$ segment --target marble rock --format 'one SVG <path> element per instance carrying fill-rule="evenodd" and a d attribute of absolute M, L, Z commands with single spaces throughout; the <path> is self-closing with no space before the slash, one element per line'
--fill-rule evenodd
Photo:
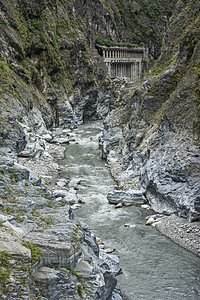
<path fill-rule="evenodd" d="M 69 181 L 67 179 L 63 178 L 62 178 L 58 180 L 57 180 L 56 184 L 60 187 L 64 187 L 68 185 Z"/>
<path fill-rule="evenodd" d="M 50 141 L 50 143 L 66 144 L 69 144 L 69 138 L 67 137 L 63 137 L 59 138 L 55 138 Z"/>
<path fill-rule="evenodd" d="M 152 217 L 149 217 L 147 221 L 146 220 L 146 225 L 151 225 L 157 221 Z"/>
<path fill-rule="evenodd" d="M 131 190 L 125 191 L 119 190 L 115 190 L 115 191 L 108 193 L 107 196 L 108 201 L 112 204 L 117 204 L 121 203 L 126 206 L 127 205 L 141 205 L 145 203 L 146 201 L 144 196 L 142 192 L 138 190 Z"/>
<path fill-rule="evenodd" d="M 0 251 L 7 251 L 11 256 L 12 254 L 12 258 L 19 260 L 24 263 L 30 263 L 31 261 L 31 253 L 30 249 L 27 248 L 22 245 L 21 243 L 12 241 L 2 241 L 1 239 L 0 244 Z"/>
<path fill-rule="evenodd" d="M 56 198 L 60 197 L 65 198 L 63 197 L 68 196 L 68 191 L 66 190 L 54 190 L 53 194 Z"/>
<path fill-rule="evenodd" d="M 36 141 L 29 141 L 26 145 L 25 149 L 18 154 L 20 157 L 39 158 L 42 154 L 44 151 L 44 146 L 42 142 L 38 139 L 34 140 Z"/>

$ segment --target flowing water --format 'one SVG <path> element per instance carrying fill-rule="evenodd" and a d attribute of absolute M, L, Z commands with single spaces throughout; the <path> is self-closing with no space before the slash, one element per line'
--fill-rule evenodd
<path fill-rule="evenodd" d="M 175 244 L 167 238 L 163 236 L 152 226 L 148 227 L 145 224 L 145 218 L 150 212 L 138 207 L 124 207 L 116 210 L 114 206 L 109 204 L 106 198 L 106 194 L 114 189 L 115 183 L 111 177 L 109 171 L 105 166 L 105 161 L 100 158 L 98 147 L 98 137 L 103 122 L 98 121 L 84 124 L 74 131 L 76 135 L 76 142 L 70 144 L 67 149 L 66 154 L 66 158 L 61 162 L 63 169 L 61 176 L 69 178 L 76 178 L 81 181 L 79 186 L 78 197 L 86 203 L 74 212 L 79 218 L 90 226 L 94 233 L 104 241 L 106 248 L 116 248 L 115 254 L 119 255 L 123 273 L 117 277 L 119 286 L 127 296 L 129 300 L 181 300 L 185 299 L 190 300 L 195 300 L 200 299 L 200 259 L 196 256 Z M 125 223 L 134 224 L 134 228 L 123 227 Z"/>

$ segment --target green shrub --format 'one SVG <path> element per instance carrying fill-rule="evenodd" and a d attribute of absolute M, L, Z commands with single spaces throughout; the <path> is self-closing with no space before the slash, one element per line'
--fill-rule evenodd
<path fill-rule="evenodd" d="M 7 214 L 13 214 L 15 211 L 12 207 L 8 206 L 8 207 L 2 209 L 3 212 Z"/>
<path fill-rule="evenodd" d="M 6 268 L 10 267 L 9 258 L 9 253 L 6 251 L 1 251 L 0 254 L 0 264 L 1 266 Z"/>
<path fill-rule="evenodd" d="M 0 69 L 5 72 L 8 73 L 10 69 L 9 66 L 6 61 L 2 60 L 0 60 Z"/>
<path fill-rule="evenodd" d="M 20 216 L 18 213 L 16 216 L 16 222 L 21 223 L 23 222 L 25 218 Z"/>
<path fill-rule="evenodd" d="M 2 289 L 3 293 L 6 289 L 6 283 L 7 279 L 9 279 L 11 271 L 9 259 L 10 254 L 6 251 L 0 251 L 0 290 Z"/>
<path fill-rule="evenodd" d="M 133 44 L 129 42 L 115 42 L 108 39 L 104 39 L 99 36 L 97 36 L 96 41 L 97 44 L 104 46 L 111 46 L 126 47 L 137 47 L 142 46 L 142 44 L 138 45 L 139 44 Z"/>
<path fill-rule="evenodd" d="M 197 67 L 195 67 L 195 71 L 197 76 L 198 76 L 199 79 L 200 77 L 200 58 L 197 62 Z"/>
<path fill-rule="evenodd" d="M 40 262 L 43 256 L 42 250 L 38 247 L 34 245 L 31 242 L 27 241 L 29 242 L 24 242 L 23 245 L 24 246 L 29 249 L 31 250 L 31 255 L 32 259 L 31 263 L 34 264 L 38 261 Z"/>

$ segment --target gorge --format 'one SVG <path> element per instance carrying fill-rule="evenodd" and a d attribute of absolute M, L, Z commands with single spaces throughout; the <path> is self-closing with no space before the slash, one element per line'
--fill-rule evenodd
<path fill-rule="evenodd" d="M 98 299 L 102 300 L 139 299 L 198 299 L 200 294 L 199 280 L 200 230 L 200 155 L 199 151 L 200 117 L 200 50 L 199 43 L 200 4 L 198 0 L 177 1 L 77 0 L 30 1 L 26 0 L 0 0 L 1 39 L 0 82 L 0 292 L 0 299 Z M 119 205 L 118 210 L 106 200 L 106 194 L 121 191 L 128 197 L 131 190 L 137 190 L 145 201 L 155 212 L 136 206 Z M 130 52 L 133 47 L 140 49 L 142 43 L 148 49 L 140 62 L 136 77 L 126 58 L 119 55 L 119 51 Z M 187 252 L 164 237 L 153 227 L 145 227 L 145 218 L 150 214 L 154 224 L 160 232 L 193 253 Z M 102 125 L 102 132 L 99 137 L 100 152 L 104 161 L 92 156 L 97 152 L 97 136 Z M 125 58 L 126 68 L 120 66 L 119 58 Z M 105 63 L 115 65 L 109 72 Z M 118 257 L 120 253 L 122 264 L 122 276 Z M 100 237 L 107 247 L 103 251 Z M 118 274 L 120 289 L 116 287 Z M 142 275 L 152 271 L 152 276 Z M 174 265 L 180 270 L 177 274 Z M 168 262 L 164 256 L 165 248 Z M 104 167 L 105 162 L 110 170 Z M 159 277 L 161 282 L 156 286 Z M 107 50 L 110 54 L 102 53 Z"/>

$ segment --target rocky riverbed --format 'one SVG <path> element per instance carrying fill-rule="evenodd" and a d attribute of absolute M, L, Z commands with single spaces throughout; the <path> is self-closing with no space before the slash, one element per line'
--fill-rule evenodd
<path fill-rule="evenodd" d="M 69 143 L 76 144 L 76 138 L 72 130 L 59 128 L 52 131 L 45 131 L 43 135 L 37 136 L 30 132 L 30 128 L 26 128 L 27 147 L 17 155 L 7 148 L 1 148 L 1 212 L 0 217 L 1 224 L 0 249 L 9 261 L 5 268 L 4 278 L 7 285 L 2 285 L 2 299 L 30 299 L 30 297 L 40 297 L 44 299 L 86 299 L 121 299 L 119 292 L 115 291 L 116 281 L 115 276 L 121 272 L 118 256 L 108 255 L 106 251 L 100 250 L 95 237 L 87 225 L 81 222 L 75 217 L 73 210 L 81 206 L 82 202 L 77 193 L 78 185 L 80 180 L 76 178 L 68 178 L 61 176 L 64 167 L 66 174 L 70 166 L 66 165 L 59 165 L 57 161 L 62 161 L 65 157 Z M 163 233 L 187 249 L 199 255 L 199 231 L 198 222 L 192 224 L 177 217 L 162 217 L 158 220 L 155 216 L 155 226 Z M 122 200 L 122 208 L 133 204 L 140 205 L 145 202 L 144 190 L 138 191 L 131 190 L 127 191 L 117 191 L 108 193 L 108 200 L 111 196 L 111 203 L 119 205 Z M 138 228 L 133 224 L 123 224 L 128 228 Z"/>
<path fill-rule="evenodd" d="M 0 226 L 1 292 L 1 299 L 53 299 L 110 299 L 121 299 L 120 295 L 114 291 L 116 284 L 115 276 L 121 272 L 118 257 L 109 255 L 100 250 L 94 235 L 87 225 L 79 221 L 75 216 L 72 209 L 77 207 L 78 201 L 76 194 L 76 181 L 59 178 L 60 168 L 55 159 L 62 159 L 68 144 L 73 137 L 70 130 L 57 129 L 52 132 L 46 130 L 44 137 L 35 135 L 27 128 L 26 132 L 27 146 L 18 156 L 7 148 L 1 148 L 1 179 Z"/>
<path fill-rule="evenodd" d="M 68 176 L 69 179 L 74 178 L 79 181 L 77 193 L 78 198 L 83 200 L 85 203 L 75 211 L 76 215 L 90 226 L 98 237 L 102 237 L 98 241 L 101 247 L 105 247 L 105 250 L 120 255 L 120 262 L 123 272 L 118 278 L 119 285 L 131 300 L 155 298 L 162 300 L 171 297 L 176 300 L 182 300 L 184 296 L 187 299 L 195 299 L 195 293 L 199 294 L 198 267 L 200 262 L 198 257 L 175 244 L 171 240 L 160 234 L 156 228 L 152 226 L 145 226 L 146 221 L 145 218 L 149 216 L 148 220 L 154 223 L 159 220 L 161 221 L 164 216 L 160 214 L 155 214 L 150 208 L 148 204 L 143 204 L 146 200 L 145 195 L 145 190 L 120 190 L 109 174 L 109 169 L 105 168 L 105 161 L 99 158 L 98 139 L 102 122 L 96 121 L 97 122 L 85 123 L 73 131 L 76 136 L 76 142 L 71 142 L 65 154 L 65 158 L 58 163 L 62 166 L 61 177 Z"/>

